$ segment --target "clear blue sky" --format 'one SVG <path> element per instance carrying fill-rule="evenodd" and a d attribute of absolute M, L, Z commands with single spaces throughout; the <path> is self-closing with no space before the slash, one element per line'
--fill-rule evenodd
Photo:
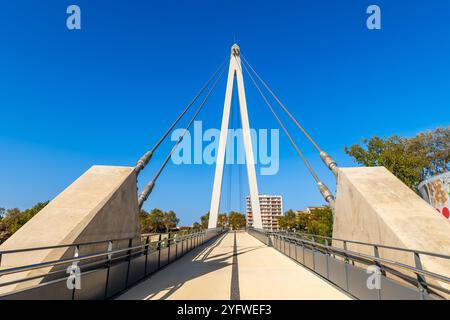
<path fill-rule="evenodd" d="M 92 165 L 97 164 L 131 166 L 152 145 L 221 61 L 226 57 L 235 37 L 245 55 L 317 141 L 344 166 L 352 166 L 352 161 L 343 151 L 343 146 L 358 143 L 362 137 L 397 135 L 411 136 L 419 131 L 450 124 L 450 2 L 446 0 L 346 1 L 303 0 L 299 1 L 217 1 L 205 0 L 171 1 L 135 0 L 120 1 L 92 0 L 17 0 L 1 2 L 0 14 L 0 206 L 25 208 L 54 197 Z M 144 208 L 174 209 L 184 224 L 190 224 L 209 209 L 214 167 L 205 165 L 175 167 L 170 163 Z M 281 136 L 281 161 L 279 175 L 259 178 L 259 192 L 284 195 L 284 208 L 301 209 L 305 206 L 323 203 L 311 178 L 285 137 Z M 251 126 L 257 128 L 276 128 L 277 124 L 246 78 Z M 200 117 L 206 127 L 219 127 L 226 81 L 222 81 Z M 238 167 L 226 168 L 222 210 L 239 209 Z M 289 126 L 312 163 L 327 184 L 334 189 L 334 178 L 322 165 L 317 155 L 293 126 Z M 377 3 L 382 9 L 382 31 L 370 31 L 365 27 L 366 7 Z M 65 23 L 68 4 L 78 4 L 82 11 L 82 31 L 68 31 Z M 159 150 L 139 181 L 140 186 L 152 176 L 173 144 L 168 140 Z M 230 171 L 234 188 L 230 199 L 228 187 Z M 240 194 L 246 194 L 247 186 L 245 179 Z"/>

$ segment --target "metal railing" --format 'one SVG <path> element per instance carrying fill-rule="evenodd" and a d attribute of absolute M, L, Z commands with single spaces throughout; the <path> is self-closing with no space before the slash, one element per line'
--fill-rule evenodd
<path fill-rule="evenodd" d="M 366 299 L 447 299 L 450 295 L 450 277 L 427 270 L 422 267 L 421 257 L 425 256 L 450 261 L 450 256 L 442 254 L 378 244 L 320 236 L 299 232 L 295 233 L 285 232 L 272 232 L 254 229 L 248 229 L 249 233 L 259 240 L 273 247 L 321 276 L 357 298 Z M 411 260 L 414 261 L 414 266 L 390 259 L 380 257 L 380 249 L 389 250 L 399 253 L 411 254 Z M 381 281 L 380 288 L 370 289 L 367 285 L 367 279 L 373 273 L 367 271 L 369 266 L 377 266 Z M 353 251 L 348 249 L 349 244 L 365 246 L 373 250 L 373 255 Z M 339 242 L 342 247 L 336 246 Z"/>
<path fill-rule="evenodd" d="M 0 268 L 2 257 L 9 255 L 29 253 L 37 251 L 57 249 L 67 250 L 64 254 L 65 258 L 23 265 L 0 269 L 0 292 L 8 286 L 19 285 L 27 286 L 25 289 L 16 289 L 0 294 L 0 299 L 53 299 L 58 300 L 107 299 L 116 295 L 184 255 L 186 253 L 224 232 L 221 228 L 190 232 L 181 232 L 161 234 L 143 234 L 138 238 L 125 238 L 88 242 L 0 251 Z M 83 251 L 92 250 L 102 245 L 107 248 L 95 252 L 79 255 Z M 70 267 L 79 268 L 77 273 L 70 274 L 69 270 L 76 270 Z M 80 280 L 79 288 L 70 286 Z M 28 284 L 34 280 L 39 283 Z"/>

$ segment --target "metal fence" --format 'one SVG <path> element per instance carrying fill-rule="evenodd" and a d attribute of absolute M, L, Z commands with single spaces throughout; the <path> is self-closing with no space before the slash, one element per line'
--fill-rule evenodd
<path fill-rule="evenodd" d="M 23 289 L 17 289 L 0 295 L 0 300 L 28 300 L 32 299 L 45 300 L 95 300 L 111 298 L 179 258 L 196 247 L 216 237 L 226 230 L 219 228 L 188 233 L 148 234 L 141 235 L 140 243 L 135 245 L 132 238 L 119 239 L 23 249 L 17 250 L 0 251 L 0 268 L 2 257 L 27 252 L 55 249 L 65 249 L 73 251 L 73 257 L 3 269 L 0 270 L 0 291 L 9 286 L 16 287 L 36 279 L 39 283 Z M 106 250 L 101 250 L 95 253 L 80 255 L 83 250 L 92 246 L 99 247 L 104 246 Z M 125 248 L 113 249 L 116 245 L 125 241 L 129 242 Z M 49 269 L 50 271 L 40 275 L 39 270 Z M 37 275 L 28 275 L 32 271 L 37 271 Z"/>
<path fill-rule="evenodd" d="M 450 256 L 440 254 L 376 244 L 318 236 L 302 233 L 272 232 L 254 229 L 248 229 L 249 233 L 262 242 L 276 249 L 358 299 L 377 300 L 403 299 L 408 300 L 438 300 L 447 299 L 450 295 L 450 277 L 422 269 L 421 256 L 427 256 L 450 261 Z M 412 255 L 416 266 L 411 266 L 400 262 L 380 257 L 379 249 L 391 250 Z M 347 247 L 350 243 L 370 247 L 375 254 L 371 255 L 348 250 Z M 370 276 L 379 276 L 378 286 L 367 285 Z M 331 245 L 332 241 L 342 243 L 342 248 Z"/>

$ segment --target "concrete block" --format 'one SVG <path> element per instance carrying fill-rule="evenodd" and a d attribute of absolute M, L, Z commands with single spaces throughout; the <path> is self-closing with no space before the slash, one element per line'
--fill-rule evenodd
<path fill-rule="evenodd" d="M 137 197 L 136 175 L 133 167 L 93 166 L 59 195 L 4 243 L 0 247 L 0 251 L 27 248 L 124 238 L 133 238 L 135 243 L 140 241 L 139 211 Z M 2 269 L 66 258 L 73 256 L 74 249 L 61 248 L 3 255 L 1 265 Z M 46 268 L 38 270 L 2 277 L 0 282 L 6 282 L 13 279 L 42 274 L 44 276 L 53 268 Z M 80 255 L 106 250 L 107 244 L 82 248 L 80 251 Z M 40 282 L 42 278 L 21 285 L 0 289 L 0 293 L 11 290 L 29 286 Z M 115 244 L 114 249 L 128 245 L 128 240 Z"/>
<path fill-rule="evenodd" d="M 419 250 L 450 255 L 450 225 L 443 216 L 437 214 L 436 210 L 427 203 L 384 167 L 359 167 L 355 168 L 340 168 L 338 175 L 333 237 Z M 450 261 L 443 259 L 421 256 L 421 261 L 424 269 L 443 275 L 450 276 Z M 379 250 L 382 257 L 414 266 L 413 253 L 401 253 L 390 250 Z M 374 254 L 372 248 L 359 245 L 350 244 L 347 249 L 372 255 Z M 342 247 L 342 243 L 334 240 L 333 245 Z"/>

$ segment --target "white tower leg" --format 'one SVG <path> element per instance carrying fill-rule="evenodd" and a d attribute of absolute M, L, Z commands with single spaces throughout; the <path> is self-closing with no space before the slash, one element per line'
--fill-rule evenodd
<path fill-rule="evenodd" d="M 244 142 L 244 147 L 246 158 L 246 163 L 253 218 L 253 227 L 258 228 L 262 228 L 262 224 L 257 183 L 252 145 L 245 93 L 241 64 L 240 57 L 240 49 L 235 43 L 231 50 L 231 54 L 224 106 L 217 158 L 210 211 L 208 228 L 213 228 L 217 227 L 217 223 L 221 193 L 222 180 L 229 123 L 231 101 L 235 75 L 237 79 L 237 84 L 240 110 Z"/>

